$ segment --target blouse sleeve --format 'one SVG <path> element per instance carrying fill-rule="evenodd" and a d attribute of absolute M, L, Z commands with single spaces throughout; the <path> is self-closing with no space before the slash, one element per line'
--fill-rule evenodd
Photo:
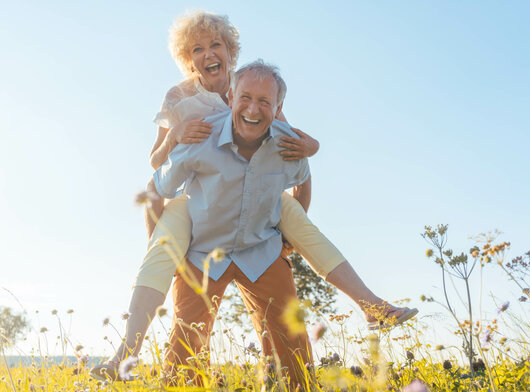
<path fill-rule="evenodd" d="M 166 94 L 159 110 L 153 119 L 153 122 L 157 124 L 160 127 L 169 129 L 174 126 L 178 123 L 178 119 L 175 111 L 173 110 L 175 106 L 182 98 L 182 94 L 177 86 L 170 89 Z"/>

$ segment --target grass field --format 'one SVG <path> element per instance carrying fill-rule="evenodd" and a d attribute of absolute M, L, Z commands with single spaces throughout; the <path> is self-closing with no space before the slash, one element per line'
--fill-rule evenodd
<path fill-rule="evenodd" d="M 4 354 L 0 374 L 0 391 L 197 391 L 208 390 L 231 391 L 398 391 L 409 392 L 434 391 L 530 391 L 530 353 L 529 344 L 530 324 L 526 308 L 530 294 L 528 279 L 530 268 L 530 252 L 508 260 L 509 242 L 497 242 L 495 233 L 476 237 L 477 245 L 465 253 L 457 253 L 447 248 L 447 226 L 425 227 L 424 237 L 432 246 L 425 255 L 440 267 L 443 291 L 443 299 L 422 296 L 421 300 L 438 304 L 452 322 L 452 337 L 445 342 L 430 343 L 426 336 L 432 336 L 437 323 L 428 325 L 417 319 L 371 333 L 350 328 L 352 313 L 324 316 L 305 301 L 289 309 L 292 315 L 286 315 L 292 328 L 306 327 L 321 355 L 315 358 L 312 364 L 301 364 L 305 374 L 305 383 L 290 388 L 288 379 L 276 357 L 262 357 L 259 347 L 235 336 L 232 328 L 228 326 L 215 338 L 210 350 L 195 354 L 191 352 L 186 365 L 180 369 L 175 387 L 166 387 L 162 372 L 164 345 L 159 343 L 164 340 L 163 336 L 152 334 L 145 339 L 142 361 L 130 356 L 127 366 L 120 370 L 120 376 L 131 381 L 108 382 L 91 379 L 89 375 L 89 358 L 83 354 L 83 346 L 76 347 L 77 365 L 67 361 L 60 365 L 40 353 L 30 366 L 8 366 Z M 511 281 L 521 294 L 516 300 L 521 304 L 515 312 L 508 301 L 499 305 L 494 319 L 483 319 L 481 309 L 473 309 L 474 293 L 470 291 L 469 280 L 474 272 L 486 268 L 499 268 L 499 275 Z M 449 288 L 446 281 L 460 279 L 461 293 L 454 284 Z M 455 306 L 454 296 L 458 298 L 461 306 Z M 68 337 L 62 335 L 61 342 L 68 343 Z M 47 346 L 46 330 L 41 330 Z M 195 376 L 195 380 L 188 378 L 191 371 Z M 201 289 L 200 282 L 196 282 L 198 293 Z"/>
<path fill-rule="evenodd" d="M 399 328 L 400 333 L 386 331 L 364 337 L 332 334 L 331 343 L 344 344 L 347 351 L 353 351 L 353 346 L 359 354 L 353 362 L 345 363 L 343 355 L 330 351 L 330 355 L 315 359 L 314 378 L 310 367 L 307 373 L 306 390 L 321 391 L 456 391 L 530 391 L 530 361 L 526 343 L 513 341 L 497 336 L 488 342 L 488 347 L 481 347 L 480 352 L 484 359 L 479 356 L 473 360 L 473 373 L 465 364 L 465 353 L 455 347 L 424 347 L 413 323 Z M 45 359 L 41 365 L 8 368 L 3 366 L 0 372 L 0 391 L 138 391 L 161 390 L 187 391 L 210 390 L 241 391 L 287 391 L 286 380 L 277 377 L 274 368 L 266 358 L 260 358 L 258 349 L 251 347 L 241 348 L 240 362 L 209 366 L 199 358 L 190 359 L 189 363 L 202 377 L 203 387 L 193 387 L 184 378 L 177 388 L 165 388 L 162 384 L 159 351 L 152 345 L 155 364 L 145 364 L 141 362 L 127 373 L 135 381 L 107 383 L 91 379 L 88 373 L 89 367 L 84 365 L 85 358 L 81 356 L 77 366 L 46 365 Z M 337 338 L 344 339 L 344 343 L 338 343 Z M 514 345 L 520 350 L 515 352 Z"/>

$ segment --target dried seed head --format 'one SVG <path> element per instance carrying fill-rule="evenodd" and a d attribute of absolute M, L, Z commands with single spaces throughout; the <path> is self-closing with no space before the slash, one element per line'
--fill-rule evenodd
<path fill-rule="evenodd" d="M 167 313 L 167 309 L 162 306 L 161 306 L 157 308 L 156 313 L 159 318 L 164 317 Z"/>

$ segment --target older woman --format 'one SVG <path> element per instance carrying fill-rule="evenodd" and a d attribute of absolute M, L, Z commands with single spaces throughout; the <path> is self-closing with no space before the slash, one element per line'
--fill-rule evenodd
<path fill-rule="evenodd" d="M 187 79 L 169 89 L 154 120 L 158 127 L 158 133 L 152 150 L 150 162 L 153 168 L 157 169 L 167 160 L 169 152 L 179 143 L 200 143 L 211 134 L 211 125 L 203 121 L 204 117 L 229 110 L 227 96 L 230 84 L 230 73 L 234 70 L 240 49 L 238 32 L 225 17 L 200 11 L 178 18 L 170 30 L 169 50 Z M 139 353 L 146 330 L 158 307 L 163 304 L 178 263 L 184 258 L 190 241 L 191 223 L 188 213 L 186 198 L 182 194 L 164 205 L 162 200 L 152 200 L 152 214 L 146 213 L 147 230 L 150 237 L 147 254 L 137 276 L 129 309 L 125 339 L 111 360 L 92 369 L 90 374 L 97 379 L 119 379 L 116 369 L 123 358 Z M 309 193 L 301 191 L 291 196 L 285 193 L 282 198 L 282 211 L 280 229 L 285 237 L 302 255 L 317 273 L 353 299 L 365 312 L 367 321 L 374 323 L 378 321 L 369 311 L 375 306 L 380 306 L 385 303 L 367 288 L 343 256 L 307 217 L 306 212 L 309 205 Z M 280 146 L 286 149 L 281 153 L 285 159 L 299 159 L 313 155 L 318 149 L 318 142 L 299 130 L 294 130 L 301 138 L 284 138 Z M 399 308 L 388 306 L 384 312 L 386 317 L 398 323 L 404 322 L 417 313 L 417 309 Z M 152 215 L 160 218 L 156 225 Z M 281 121 L 286 119 L 280 113 Z"/>

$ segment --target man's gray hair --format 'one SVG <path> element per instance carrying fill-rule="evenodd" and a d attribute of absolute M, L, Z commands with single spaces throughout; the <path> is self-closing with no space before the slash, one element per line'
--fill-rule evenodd
<path fill-rule="evenodd" d="M 236 71 L 231 81 L 231 86 L 233 91 L 234 91 L 241 77 L 245 74 L 252 71 L 256 73 L 260 80 L 268 76 L 272 76 L 276 82 L 278 89 L 278 105 L 282 103 L 285 97 L 287 89 L 286 83 L 282 78 L 279 72 L 279 68 L 273 65 L 265 63 L 261 58 L 243 66 Z"/>

